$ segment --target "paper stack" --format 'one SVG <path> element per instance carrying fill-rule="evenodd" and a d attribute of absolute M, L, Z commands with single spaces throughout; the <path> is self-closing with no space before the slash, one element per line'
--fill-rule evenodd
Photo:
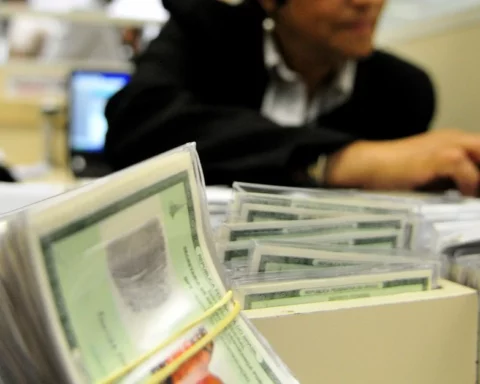
<path fill-rule="evenodd" d="M 469 229 L 480 217 L 479 201 L 447 196 L 433 197 L 404 197 L 345 190 L 311 190 L 236 183 L 232 189 L 206 189 L 195 146 L 190 144 L 105 178 L 100 179 L 9 214 L 0 221 L 0 379 L 7 383 L 170 383 L 287 384 L 298 382 L 240 310 L 260 311 L 266 308 L 292 313 L 301 306 L 313 307 L 326 301 L 345 300 L 434 290 L 451 260 L 458 277 L 476 285 L 477 274 L 472 265 L 480 251 L 480 238 Z"/>
<path fill-rule="evenodd" d="M 233 186 L 233 196 L 225 222 L 216 229 L 218 256 L 226 268 L 243 309 L 252 310 L 277 307 L 283 314 L 287 306 L 292 312 L 299 305 L 429 290 L 437 287 L 438 279 L 447 275 L 449 265 L 446 254 L 442 250 L 435 228 L 443 225 L 461 229 L 470 225 L 475 218 L 480 218 L 480 201 L 450 195 L 438 196 L 402 195 L 371 193 L 349 190 L 300 189 L 236 182 Z M 456 223 L 459 217 L 463 217 L 464 223 Z"/>
<path fill-rule="evenodd" d="M 479 292 L 479 304 L 480 302 L 480 215 L 468 221 L 451 222 L 434 225 L 432 229 L 433 238 L 438 249 L 446 255 L 449 259 L 449 279 L 458 283 L 471 287 Z M 480 377 L 480 365 L 478 361 L 480 358 L 480 313 L 478 318 L 477 357 L 477 383 Z"/>
<path fill-rule="evenodd" d="M 0 228 L 0 376 L 7 383 L 298 383 L 240 311 L 239 303 L 232 300 L 231 288 L 215 255 L 202 175 L 194 145 L 188 145 L 121 172 L 36 204 L 10 215 Z"/>
<path fill-rule="evenodd" d="M 250 311 L 258 311 L 269 307 L 269 314 L 298 313 L 301 305 L 321 303 L 327 301 L 346 300 L 435 289 L 440 276 L 480 290 L 480 200 L 461 197 L 455 194 L 435 195 L 403 195 L 391 193 L 371 193 L 353 190 L 301 189 L 236 182 L 233 186 L 233 196 L 225 221 L 216 231 L 218 254 L 227 269 L 243 308 Z"/>

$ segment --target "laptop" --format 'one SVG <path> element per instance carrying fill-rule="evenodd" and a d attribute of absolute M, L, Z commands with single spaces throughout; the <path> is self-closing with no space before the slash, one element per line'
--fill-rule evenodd
<path fill-rule="evenodd" d="M 104 113 L 106 104 L 111 97 L 128 83 L 131 76 L 129 72 L 118 72 L 95 70 L 76 70 L 71 73 L 69 81 L 68 143 L 69 162 L 71 170 L 76 178 L 96 178 L 104 176 L 112 172 L 105 159 L 104 152 L 105 138 L 108 126 Z"/>

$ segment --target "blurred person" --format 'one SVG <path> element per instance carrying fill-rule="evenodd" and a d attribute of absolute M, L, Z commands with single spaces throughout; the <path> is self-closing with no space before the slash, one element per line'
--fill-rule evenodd
<path fill-rule="evenodd" d="M 435 112 L 435 96 L 433 83 L 425 71 L 397 57 L 373 47 L 374 32 L 385 0 L 245 0 L 234 7 L 228 0 L 163 0 L 170 19 L 158 36 L 136 62 L 136 71 L 130 83 L 110 100 L 105 111 L 109 127 L 106 139 L 106 154 L 112 166 L 118 170 L 188 142 L 196 142 L 207 184 L 231 184 L 233 180 L 282 185 L 347 187 L 389 190 L 414 190 L 439 181 L 450 180 L 466 195 L 476 194 L 479 182 L 480 136 L 453 130 L 427 132 Z"/>

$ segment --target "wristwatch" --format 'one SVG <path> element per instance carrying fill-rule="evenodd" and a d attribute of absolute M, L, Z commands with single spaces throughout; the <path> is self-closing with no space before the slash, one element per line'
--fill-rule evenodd
<path fill-rule="evenodd" d="M 320 186 L 326 184 L 326 171 L 328 159 L 328 156 L 324 155 L 320 155 L 315 163 L 308 167 L 307 172 L 309 177 L 315 184 Z"/>

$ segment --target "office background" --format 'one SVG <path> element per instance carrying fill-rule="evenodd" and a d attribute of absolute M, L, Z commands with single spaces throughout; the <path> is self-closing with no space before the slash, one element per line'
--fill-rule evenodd
<path fill-rule="evenodd" d="M 123 69 L 129 67 L 128 59 L 129 49 L 126 44 L 125 58 L 84 58 L 66 59 L 59 54 L 46 58 L 39 54 L 24 57 L 12 55 L 12 31 L 8 29 L 20 17 L 43 25 L 45 30 L 55 36 L 66 24 L 82 26 L 94 25 L 98 27 L 113 28 L 124 37 L 133 31 L 137 31 L 137 49 L 141 49 L 156 34 L 168 17 L 159 0 L 115 0 L 107 6 L 98 6 L 97 0 L 30 0 L 27 5 L 20 0 L 0 2 L 0 17 L 4 20 L 0 46 L 0 148 L 8 162 L 16 164 L 30 164 L 40 161 L 44 155 L 45 139 L 43 132 L 45 121 L 42 109 L 46 104 L 65 106 L 65 80 L 72 69 L 82 67 Z M 478 48 L 480 40 L 480 0 L 389 0 L 377 37 L 378 45 L 389 49 L 421 65 L 432 75 L 438 89 L 438 106 L 435 127 L 452 127 L 479 132 L 480 111 L 477 90 L 480 85 L 480 52 Z M 60 113 L 56 118 L 52 146 L 56 165 L 65 165 L 66 160 L 65 115 Z"/>

